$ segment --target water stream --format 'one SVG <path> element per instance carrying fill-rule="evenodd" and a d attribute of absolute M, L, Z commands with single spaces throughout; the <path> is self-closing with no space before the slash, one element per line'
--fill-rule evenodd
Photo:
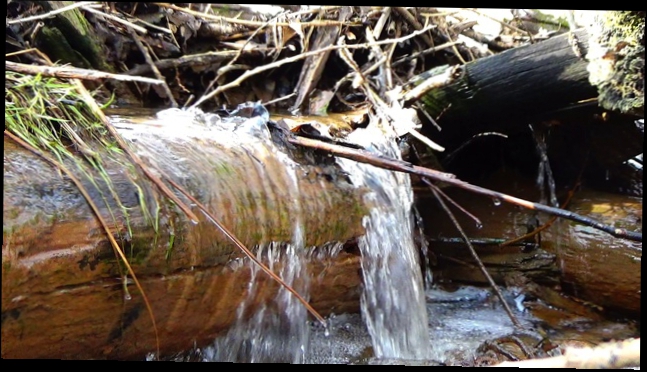
<path fill-rule="evenodd" d="M 303 363 L 308 345 L 308 337 L 307 312 L 304 306 L 282 286 L 273 300 L 255 309 L 252 315 L 247 314 L 250 303 L 256 295 L 257 287 L 257 277 L 264 275 L 257 267 L 252 267 L 252 276 L 248 285 L 248 299 L 242 302 L 238 308 L 236 321 L 225 336 L 216 339 L 213 345 L 205 349 L 203 356 L 206 361 Z M 279 274 L 282 280 L 300 293 L 307 293 L 309 279 L 303 245 L 299 246 L 299 242 L 285 245 L 271 243 L 258 250 L 258 257 L 264 260 L 274 272 Z M 303 279 L 297 281 L 298 276 Z"/>
<path fill-rule="evenodd" d="M 370 214 L 364 218 L 363 223 L 367 234 L 361 238 L 359 243 L 362 256 L 364 287 L 361 299 L 362 314 L 371 337 L 376 357 L 383 358 L 426 359 L 430 354 L 430 347 L 427 315 L 424 298 L 424 289 L 418 254 L 413 239 L 413 217 L 412 213 L 413 193 L 408 175 L 389 171 L 349 160 L 341 159 L 340 162 L 355 183 L 368 186 L 373 191 L 365 197 L 372 206 Z M 376 153 L 400 159 L 400 152 L 394 139 L 390 138 L 378 128 L 370 127 L 363 129 L 358 129 L 350 135 L 348 139 Z"/>
<path fill-rule="evenodd" d="M 367 232 L 359 241 L 364 282 L 364 287 L 361 301 L 362 315 L 371 338 L 376 358 L 425 359 L 430 355 L 429 331 L 423 283 L 418 254 L 413 241 L 413 222 L 412 213 L 413 193 L 408 175 L 397 173 L 343 159 L 338 161 L 355 186 L 367 187 L 371 190 L 364 199 L 371 209 L 362 222 Z M 204 361 L 258 362 L 283 362 L 302 363 L 307 359 L 309 331 L 306 309 L 286 290 L 281 288 L 273 300 L 253 309 L 249 305 L 254 302 L 258 277 L 263 274 L 252 264 L 252 276 L 249 283 L 247 299 L 241 303 L 236 316 L 236 321 L 226 335 L 214 341 L 213 345 L 202 351 Z M 298 205 L 292 207 L 293 234 L 292 241 L 286 244 L 273 243 L 257 249 L 258 257 L 271 264 L 270 268 L 304 297 L 308 298 L 309 274 L 307 269 L 309 257 L 304 246 L 304 237 L 307 232 L 301 220 L 301 209 Z M 395 141 L 380 130 L 370 127 L 355 131 L 347 140 L 355 142 L 377 153 L 400 159 L 399 149 Z M 287 157 L 282 157 L 289 177 L 295 181 L 290 184 L 294 196 L 299 193 L 294 171 L 294 163 Z M 266 136 L 258 143 L 277 155 L 283 155 L 274 149 Z M 257 170 L 262 178 L 262 167 Z"/>

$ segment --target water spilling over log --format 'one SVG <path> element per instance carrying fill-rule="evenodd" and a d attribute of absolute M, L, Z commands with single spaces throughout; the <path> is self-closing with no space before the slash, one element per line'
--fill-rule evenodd
<path fill-rule="evenodd" d="M 156 349 L 154 330 L 141 296 L 129 278 L 124 279 L 122 266 L 86 201 L 71 182 L 43 160 L 5 138 L 3 229 L 2 308 L 2 358 L 136 358 Z M 366 210 L 362 196 L 367 190 L 333 177 L 330 170 L 314 165 L 297 164 L 270 142 L 265 142 L 241 129 L 236 131 L 188 125 L 176 119 L 172 122 L 121 126 L 120 132 L 144 161 L 160 170 L 195 196 L 249 248 L 267 242 L 292 242 L 295 223 L 306 230 L 300 250 L 313 250 L 330 242 L 343 242 L 365 234 L 360 221 Z M 95 185 L 77 171 L 106 220 L 114 223 L 112 233 L 122 245 L 154 310 L 162 353 L 188 349 L 195 342 L 211 340 L 234 322 L 236 306 L 247 296 L 250 271 L 243 254 L 202 216 L 199 224 L 193 225 L 172 205 L 152 192 L 152 186 L 139 190 L 125 167 L 106 153 L 99 153 L 113 189 L 94 174 Z M 335 254 L 310 262 L 308 269 L 315 279 L 311 284 L 311 303 L 322 313 L 358 310 L 359 263 L 357 256 L 337 250 Z M 275 295 L 279 286 L 267 276 L 261 283 L 266 283 L 249 302 L 256 304 L 263 303 Z M 78 169 L 70 162 L 65 162 L 69 169 Z"/>

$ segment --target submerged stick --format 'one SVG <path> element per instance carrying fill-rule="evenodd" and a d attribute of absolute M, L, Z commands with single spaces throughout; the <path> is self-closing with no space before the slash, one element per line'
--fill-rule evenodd
<path fill-rule="evenodd" d="M 292 144 L 326 151 L 334 155 L 369 164 L 382 168 L 397 171 L 413 174 L 439 181 L 483 195 L 489 196 L 496 200 L 503 201 L 530 209 L 565 218 L 597 229 L 608 233 L 616 237 L 642 242 L 642 233 L 614 227 L 567 210 L 529 201 L 468 183 L 459 179 L 455 175 L 415 165 L 405 161 L 373 154 L 365 150 L 359 150 L 311 139 L 294 136 L 289 136 L 285 139 Z"/>

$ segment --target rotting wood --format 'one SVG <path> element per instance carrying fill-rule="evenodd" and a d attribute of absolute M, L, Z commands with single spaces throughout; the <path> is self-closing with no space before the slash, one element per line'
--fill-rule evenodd
<path fill-rule="evenodd" d="M 40 159 L 5 139 L 5 155 L 2 293 L 2 356 L 8 358 L 137 358 L 155 349 L 153 330 L 139 292 L 131 290 L 132 300 L 125 300 L 118 261 L 85 201 L 71 183 Z M 199 199 L 248 246 L 271 241 L 290 242 L 294 221 L 299 212 L 304 222 L 306 246 L 319 246 L 331 241 L 345 241 L 364 234 L 361 219 L 365 211 L 361 197 L 365 190 L 330 182 L 318 167 L 297 166 L 292 176 L 278 159 L 265 152 L 218 144 L 205 138 L 169 140 L 168 128 L 149 127 L 138 136 L 130 133 L 131 142 L 145 161 L 154 163 Z M 239 302 L 246 295 L 249 272 L 247 266 L 236 270 L 227 265 L 244 256 L 209 223 L 190 224 L 183 215 L 145 191 L 147 207 L 158 223 L 157 232 L 144 221 L 137 190 L 115 162 L 107 161 L 105 166 L 123 203 L 132 213 L 126 222 L 119 208 L 110 201 L 118 223 L 113 233 L 121 240 L 155 313 L 163 353 L 191 348 L 193 340 L 210 341 L 232 321 Z M 332 266 L 312 261 L 313 277 L 321 273 L 323 281 L 313 284 L 312 303 L 322 313 L 357 310 L 359 267 L 358 256 L 341 254 Z M 113 221 L 97 191 L 88 182 L 87 186 L 108 221 Z M 254 303 L 261 304 L 278 290 L 278 283 L 271 283 Z M 351 286 L 335 290 L 340 278 L 339 270 L 350 270 L 342 277 Z M 298 192 L 293 191 L 293 175 L 297 181 Z"/>

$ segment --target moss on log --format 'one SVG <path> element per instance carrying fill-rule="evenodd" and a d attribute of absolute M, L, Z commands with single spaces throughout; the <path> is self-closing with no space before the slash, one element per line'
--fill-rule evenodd
<path fill-rule="evenodd" d="M 39 157 L 19 147 L 5 137 L 2 272 L 2 358 L 135 358 L 155 350 L 154 330 L 141 296 L 130 279 L 124 285 L 121 265 L 91 210 L 72 182 Z M 248 247 L 273 241 L 291 242 L 296 224 L 302 227 L 306 249 L 337 241 L 343 242 L 364 234 L 361 221 L 366 209 L 363 203 L 364 190 L 338 180 L 331 182 L 320 167 L 292 164 L 285 154 L 268 145 L 237 144 L 230 138 L 217 139 L 207 134 L 187 135 L 187 131 L 147 126 L 145 130 L 122 130 L 123 134 L 144 161 L 155 165 L 199 200 Z M 103 154 L 104 165 L 122 204 L 129 211 L 127 219 L 105 184 L 97 176 L 96 187 L 79 174 L 105 219 L 113 224 L 113 234 L 121 244 L 143 287 L 154 311 L 163 352 L 173 352 L 192 347 L 193 341 L 208 342 L 233 322 L 238 305 L 248 294 L 249 265 L 230 265 L 234 262 L 247 262 L 242 253 L 202 216 L 199 224 L 193 225 L 173 206 L 155 196 L 151 186 L 141 190 L 135 187 L 121 163 Z M 321 313 L 358 310 L 359 261 L 357 256 L 343 252 L 336 256 L 310 262 L 312 282 L 311 301 Z M 260 304 L 275 295 L 279 284 L 271 282 L 251 303 Z M 125 285 L 133 299 L 125 300 Z M 67 162 L 69 169 L 78 169 Z"/>

